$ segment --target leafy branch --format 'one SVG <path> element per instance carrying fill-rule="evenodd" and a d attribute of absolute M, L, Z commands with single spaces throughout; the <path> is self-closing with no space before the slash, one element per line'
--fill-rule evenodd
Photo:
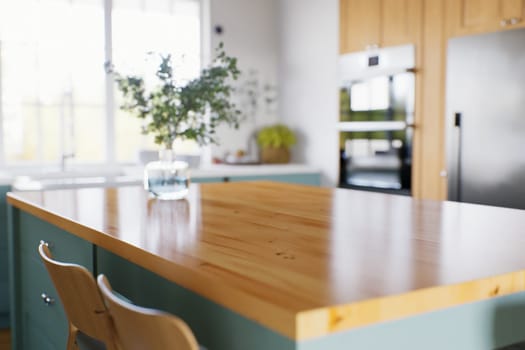
<path fill-rule="evenodd" d="M 107 67 L 109 72 L 113 74 L 119 89 L 123 93 L 124 101 L 120 108 L 145 121 L 142 132 L 146 134 L 154 134 L 155 143 L 171 148 L 175 139 L 190 140 L 195 140 L 201 145 L 212 143 L 218 143 L 215 130 L 219 124 L 225 123 L 232 127 L 238 128 L 241 117 L 241 113 L 231 99 L 233 88 L 230 81 L 238 79 L 240 72 L 237 66 L 237 59 L 226 55 L 222 42 L 216 49 L 216 55 L 210 67 L 203 69 L 199 77 L 189 81 L 185 86 L 180 86 L 175 83 L 171 61 L 171 55 L 161 55 L 161 62 L 156 72 L 156 76 L 160 84 L 156 86 L 150 91 L 146 91 L 144 79 L 139 76 L 124 76 L 115 71 L 111 67 Z"/>

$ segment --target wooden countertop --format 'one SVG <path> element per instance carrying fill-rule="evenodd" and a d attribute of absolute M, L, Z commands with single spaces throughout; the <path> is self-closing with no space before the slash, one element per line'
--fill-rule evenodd
<path fill-rule="evenodd" d="M 137 187 L 101 188 L 8 194 L 10 204 L 58 226 L 293 339 L 307 339 L 335 332 L 525 290 L 525 211 L 457 203 L 416 200 L 406 197 L 339 189 L 331 189 L 267 182 L 245 182 L 192 185 L 187 201 L 160 201 L 149 199 L 144 190 Z"/>

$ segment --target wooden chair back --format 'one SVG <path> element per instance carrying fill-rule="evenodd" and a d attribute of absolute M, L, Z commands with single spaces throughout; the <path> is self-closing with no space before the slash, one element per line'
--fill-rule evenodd
<path fill-rule="evenodd" d="M 77 349 L 76 338 L 78 331 L 104 343 L 107 350 L 117 350 L 116 336 L 111 318 L 93 276 L 85 267 L 78 265 L 59 262 L 54 260 L 51 253 L 45 243 L 41 243 L 38 249 L 41 257 L 57 291 L 59 297 L 63 305 L 69 324 L 69 336 L 67 349 Z"/>
<path fill-rule="evenodd" d="M 99 275 L 97 279 L 99 288 L 106 301 L 116 329 L 120 343 L 123 349 L 128 350 L 165 350 L 169 349 L 176 350 L 198 350 L 199 346 L 191 330 L 184 321 L 171 314 L 152 309 L 135 306 L 115 296 L 107 279 L 104 275 Z"/>

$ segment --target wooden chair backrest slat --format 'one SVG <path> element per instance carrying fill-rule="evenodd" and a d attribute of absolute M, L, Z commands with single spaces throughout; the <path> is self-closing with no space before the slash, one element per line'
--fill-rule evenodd
<path fill-rule="evenodd" d="M 191 330 L 184 321 L 173 315 L 153 309 L 144 308 L 133 305 L 115 296 L 107 279 L 104 275 L 99 275 L 97 279 L 99 288 L 106 301 L 116 329 L 122 348 L 126 350 L 141 350 L 145 349 L 154 350 L 164 350 L 168 349 L 181 350 L 198 350 L 199 348 L 196 340 Z"/>

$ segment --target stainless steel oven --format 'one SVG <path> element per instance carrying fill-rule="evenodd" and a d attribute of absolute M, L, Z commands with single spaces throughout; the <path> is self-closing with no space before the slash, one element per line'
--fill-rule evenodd
<path fill-rule="evenodd" d="M 412 143 L 413 133 L 415 82 L 414 70 L 415 51 L 412 45 L 344 55 L 340 59 L 341 84 L 340 89 L 340 119 L 338 125 L 340 144 L 340 187 L 409 194 L 411 190 Z"/>

